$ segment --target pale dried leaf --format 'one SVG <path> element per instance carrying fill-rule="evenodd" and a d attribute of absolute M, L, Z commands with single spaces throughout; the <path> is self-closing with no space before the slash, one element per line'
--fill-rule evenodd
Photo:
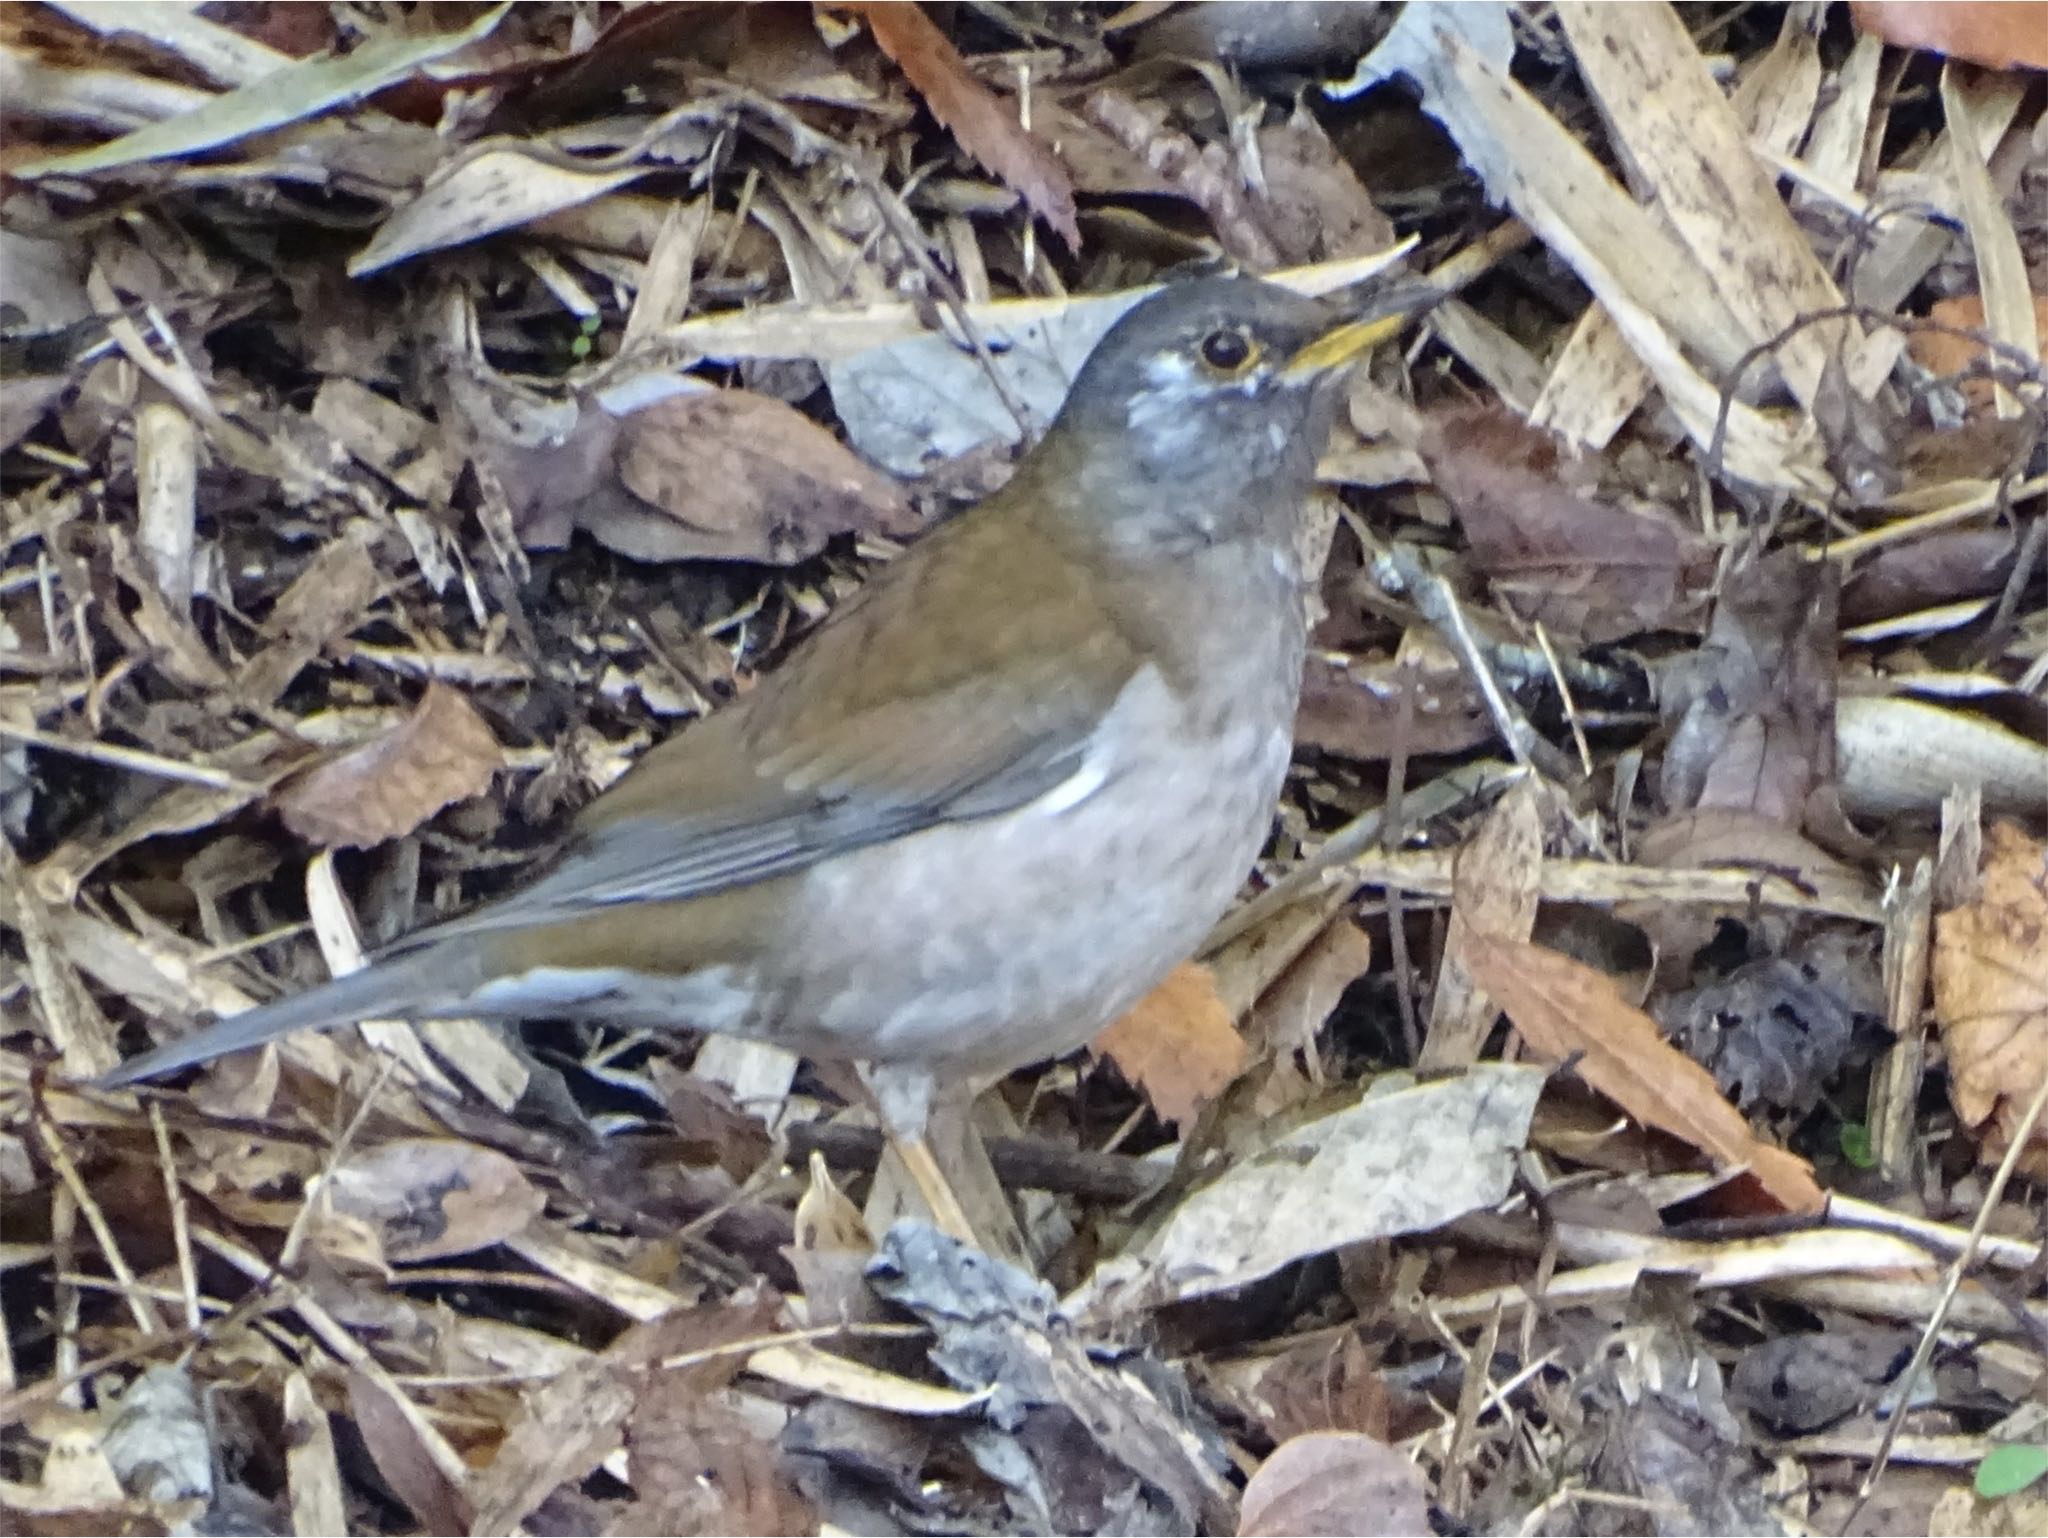
<path fill-rule="evenodd" d="M 72 176 L 207 150 L 315 115 L 331 107 L 372 94 L 406 78 L 425 65 L 453 53 L 489 34 L 511 7 L 508 3 L 495 6 L 462 31 L 416 35 L 399 32 L 371 39 L 348 54 L 299 60 L 168 120 L 148 126 L 94 148 L 52 156 L 10 167 L 12 175 L 27 177 L 57 174 Z"/>
<path fill-rule="evenodd" d="M 304 839 L 324 847 L 365 847 L 409 834 L 447 806 L 484 793 L 502 762 L 502 750 L 487 724 L 462 695 L 444 685 L 432 683 L 408 719 L 377 738 L 308 772 L 279 794 L 276 807 L 287 826 Z"/>
<path fill-rule="evenodd" d="M 1303 1257 L 1398 1234 L 1427 1231 L 1505 1197 L 1546 1074 L 1524 1066 L 1486 1063 L 1460 1076 L 1418 1084 L 1394 1074 L 1375 1082 L 1358 1102 L 1276 1135 L 1264 1148 L 1235 1159 L 1218 1179 L 1187 1197 L 1143 1247 L 1137 1288 L 1148 1302 L 1199 1297 L 1244 1285 Z M 1106 1289 L 1120 1285 L 1114 1274 L 1098 1280 Z"/>
<path fill-rule="evenodd" d="M 464 244 L 603 197 L 663 167 L 656 163 L 609 170 L 589 170 L 565 165 L 515 144 L 476 151 L 428 183 L 415 199 L 395 211 L 347 266 L 352 277 L 367 276 L 427 252 Z"/>
<path fill-rule="evenodd" d="M 1932 969 L 1935 1012 L 1949 1056 L 1951 1098 L 1961 1119 L 1986 1136 L 1981 1155 L 1994 1163 L 2010 1145 L 2012 1135 L 2048 1070 L 2048 849 L 2010 822 L 1988 827 L 1980 890 L 1972 902 L 1938 916 Z M 2039 1177 L 2048 1174 L 2048 1126 L 2037 1126 L 2020 1165 Z"/>
<path fill-rule="evenodd" d="M 1310 1538 L 1372 1538 L 1429 1532 L 1429 1485 L 1420 1468 L 1400 1451 L 1375 1438 L 1358 1432 L 1327 1431 L 1302 1434 L 1277 1447 L 1247 1484 L 1240 1513 L 1239 1538 L 1276 1538 L 1289 1534 Z"/>

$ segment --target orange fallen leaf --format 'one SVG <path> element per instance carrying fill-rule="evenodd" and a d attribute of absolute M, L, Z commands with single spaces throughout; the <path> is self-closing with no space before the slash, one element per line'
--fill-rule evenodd
<path fill-rule="evenodd" d="M 2032 0 L 1941 0 L 1853 0 L 1850 8 L 1856 27 L 1898 47 L 1922 49 L 2000 69 L 2022 66 L 2048 69 L 2048 3 Z"/>
<path fill-rule="evenodd" d="M 1109 1058 L 1126 1078 L 1143 1093 L 1161 1119 L 1182 1126 L 1233 1081 L 1244 1066 L 1247 1051 L 1229 1009 L 1218 993 L 1214 973 L 1206 966 L 1186 962 L 1093 1041 L 1094 1054 Z"/>
<path fill-rule="evenodd" d="M 1981 889 L 1974 901 L 1938 916 L 1932 967 L 1935 1016 L 1948 1053 L 1951 1099 L 1960 1118 L 1985 1136 L 1980 1155 L 1991 1163 L 2001 1158 L 2048 1068 L 2048 849 L 2011 823 L 1999 822 L 1987 829 Z M 2048 1127 L 2037 1126 L 2019 1166 L 2037 1178 L 2048 1177 Z"/>
<path fill-rule="evenodd" d="M 381 735 L 318 766 L 292 783 L 278 798 L 277 807 L 288 828 L 310 842 L 328 847 L 367 847 L 408 833 L 450 804 L 482 794 L 502 760 L 501 748 L 488 725 L 461 695 L 443 684 L 431 683 L 410 716 Z"/>
<path fill-rule="evenodd" d="M 895 3 L 847 5 L 864 18 L 882 50 L 899 66 L 934 116 L 976 160 L 1019 194 L 1027 205 L 1058 232 L 1071 250 L 1079 249 L 1080 239 L 1071 180 L 1057 154 L 1021 124 L 1014 109 L 972 74 L 961 54 L 917 4 Z"/>
<path fill-rule="evenodd" d="M 1994 359 L 1982 342 L 1949 331 L 1915 330 L 1909 337 L 1908 348 L 1915 360 L 1937 375 L 1946 377 L 1989 366 L 2009 375 L 2014 367 L 2010 355 Z M 1982 331 L 1988 323 L 1982 296 L 1973 292 L 1937 301 L 1929 310 L 1929 320 L 1946 327 Z M 1973 377 L 1963 380 L 1963 392 L 1978 407 L 1988 409 L 1994 396 L 1990 377 Z M 2034 297 L 2036 333 L 2048 349 L 2048 293 Z"/>
<path fill-rule="evenodd" d="M 1747 1165 L 1763 1188 L 1790 1212 L 1818 1212 L 1826 1200 L 1806 1161 L 1755 1137 L 1741 1113 L 1725 1099 L 1707 1070 L 1664 1040 L 1654 1020 L 1626 1001 L 1610 978 L 1571 958 L 1533 944 L 1475 933 L 1467 937 L 1466 961 L 1484 989 L 1503 1009 L 1536 1052 L 1558 1060 L 1579 1052 L 1578 1074 L 1641 1122 L 1681 1138 L 1726 1163 Z"/>

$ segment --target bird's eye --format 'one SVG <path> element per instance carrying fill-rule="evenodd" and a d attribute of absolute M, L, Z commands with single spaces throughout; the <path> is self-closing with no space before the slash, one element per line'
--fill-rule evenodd
<path fill-rule="evenodd" d="M 1211 368 L 1225 374 L 1237 374 L 1249 367 L 1258 358 L 1257 350 L 1250 338 L 1240 330 L 1226 328 L 1212 332 L 1201 341 L 1199 349 L 1203 362 Z"/>

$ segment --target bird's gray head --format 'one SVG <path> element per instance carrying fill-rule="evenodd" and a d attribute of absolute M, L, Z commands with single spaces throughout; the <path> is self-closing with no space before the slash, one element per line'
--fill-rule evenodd
<path fill-rule="evenodd" d="M 1175 283 L 1137 305 L 1104 336 L 1081 370 L 1047 439 L 1064 447 L 1060 473 L 1089 484 L 1095 507 L 1112 521 L 1128 511 L 1127 536 L 1144 537 L 1153 523 L 1163 537 L 1179 532 L 1210 540 L 1233 532 L 1226 524 L 1280 499 L 1298 504 L 1329 430 L 1336 394 L 1328 386 L 1339 367 L 1395 326 L 1382 320 L 1365 336 L 1333 306 L 1256 279 L 1226 276 Z"/>

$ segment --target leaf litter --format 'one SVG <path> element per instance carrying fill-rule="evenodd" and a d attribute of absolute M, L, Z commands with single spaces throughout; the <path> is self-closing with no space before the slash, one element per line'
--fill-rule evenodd
<path fill-rule="evenodd" d="M 584 7 L 18 8 L 0 19 L 7 78 L 0 460 L 0 1503 L 23 1530 L 1444 1532 L 2038 1530 L 2048 992 L 2039 968 L 2048 808 L 2044 107 L 2020 7 L 1294 7 Z M 368 1023 L 128 1097 L 74 1087 L 154 1034 L 359 964 L 364 948 L 501 888 L 649 744 L 743 692 L 900 545 L 999 483 L 1100 333 L 1157 281 L 1221 262 L 1329 293 L 1393 268 L 1456 293 L 1360 381 L 1328 458 L 1296 772 L 1246 903 L 1191 966 L 1082 1056 L 1015 1075 L 961 1129 L 1018 1240 L 1017 1265 L 887 1221 L 892 1174 L 844 1069 L 717 1042 L 689 1057 L 630 1033 Z"/>

